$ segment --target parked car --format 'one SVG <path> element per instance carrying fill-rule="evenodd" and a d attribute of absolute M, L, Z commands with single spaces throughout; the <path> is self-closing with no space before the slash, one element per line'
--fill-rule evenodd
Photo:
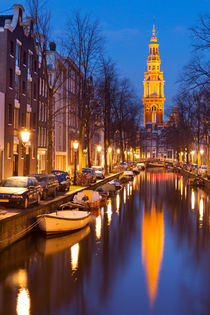
<path fill-rule="evenodd" d="M 198 169 L 198 175 L 203 176 L 205 177 L 207 174 L 208 166 L 206 165 L 201 165 Z"/>
<path fill-rule="evenodd" d="M 34 174 L 33 176 L 35 177 L 42 188 L 43 189 L 42 194 L 42 199 L 46 199 L 47 197 L 53 195 L 51 196 L 55 197 L 57 192 L 59 189 L 59 183 L 57 178 L 56 175 L 50 174 Z"/>
<path fill-rule="evenodd" d="M 101 166 L 94 166 L 91 168 L 95 171 L 96 177 L 97 178 L 101 179 L 105 178 L 105 171 L 103 167 Z"/>
<path fill-rule="evenodd" d="M 90 182 L 95 183 L 96 181 L 96 174 L 94 169 L 88 168 L 83 168 L 82 171 L 83 174 L 86 174 L 89 178 L 90 176 Z"/>
<path fill-rule="evenodd" d="M 70 177 L 68 173 L 69 172 L 59 170 L 55 170 L 51 172 L 53 173 L 51 174 L 53 174 L 57 177 L 59 184 L 59 191 L 68 191 L 70 188 Z"/>
<path fill-rule="evenodd" d="M 9 177 L 5 180 L 2 181 L 0 188 L 0 204 L 4 205 L 5 206 L 19 206 L 24 208 L 24 209 L 28 208 L 28 206 L 35 203 L 39 204 L 41 199 L 42 189 L 38 183 L 35 177 L 30 176 L 26 177 L 20 176 L 16 176 L 12 177 Z"/>

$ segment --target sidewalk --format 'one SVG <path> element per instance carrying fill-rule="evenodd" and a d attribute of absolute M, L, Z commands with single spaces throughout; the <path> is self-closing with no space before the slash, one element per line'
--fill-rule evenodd
<path fill-rule="evenodd" d="M 121 173 L 112 174 L 104 179 L 100 180 L 93 184 L 89 186 L 71 186 L 70 191 L 64 194 L 60 194 L 55 198 L 44 201 L 41 201 L 40 205 L 34 206 L 30 208 L 26 209 L 14 209 L 0 208 L 0 250 L 8 246 L 24 236 L 27 233 L 31 230 L 31 227 L 36 225 L 36 217 L 41 214 L 55 211 L 61 204 L 72 200 L 74 194 L 80 191 L 87 189 L 95 189 L 99 186 L 119 176 Z"/>

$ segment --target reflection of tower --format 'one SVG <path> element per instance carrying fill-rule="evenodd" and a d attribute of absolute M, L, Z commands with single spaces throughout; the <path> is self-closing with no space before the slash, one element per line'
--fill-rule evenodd
<path fill-rule="evenodd" d="M 163 210 L 159 211 L 154 208 L 154 205 L 150 211 L 143 211 L 142 232 L 142 262 L 145 270 L 150 304 L 153 305 L 156 297 L 157 291 L 159 274 L 162 260 L 163 256 L 164 242 L 164 221 Z"/>
<path fill-rule="evenodd" d="M 162 125 L 164 120 L 164 100 L 165 102 L 164 93 L 164 88 L 163 71 L 160 71 L 160 66 L 161 62 L 160 60 L 157 39 L 155 32 L 155 25 L 153 25 L 153 34 L 150 40 L 149 49 L 149 54 L 147 62 L 147 70 L 145 73 L 144 82 L 143 80 L 144 88 L 144 95 L 142 100 L 144 104 L 144 123 L 152 122 L 153 124 Z"/>

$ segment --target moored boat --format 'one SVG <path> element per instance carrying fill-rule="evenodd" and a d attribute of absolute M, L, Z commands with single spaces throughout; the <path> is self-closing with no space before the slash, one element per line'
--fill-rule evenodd
<path fill-rule="evenodd" d="M 96 191 L 90 190 L 84 190 L 80 192 L 79 192 L 74 196 L 73 201 L 73 202 L 78 203 L 82 203 L 87 205 L 91 208 L 95 208 L 100 207 L 101 200 L 102 198 L 100 194 Z"/>
<path fill-rule="evenodd" d="M 65 210 L 63 211 L 58 211 L 50 213 L 37 216 L 38 223 L 39 227 L 42 231 L 48 235 L 51 234 L 57 234 L 80 229 L 86 226 L 90 221 L 91 215 L 90 213 L 86 211 L 72 210 Z"/>

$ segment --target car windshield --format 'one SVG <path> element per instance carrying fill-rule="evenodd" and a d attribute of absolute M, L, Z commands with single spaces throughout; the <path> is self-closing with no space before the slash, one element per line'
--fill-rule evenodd
<path fill-rule="evenodd" d="M 28 181 L 28 179 L 26 178 L 9 178 L 5 180 L 2 184 L 3 187 L 25 187 L 23 188 L 27 187 Z"/>

